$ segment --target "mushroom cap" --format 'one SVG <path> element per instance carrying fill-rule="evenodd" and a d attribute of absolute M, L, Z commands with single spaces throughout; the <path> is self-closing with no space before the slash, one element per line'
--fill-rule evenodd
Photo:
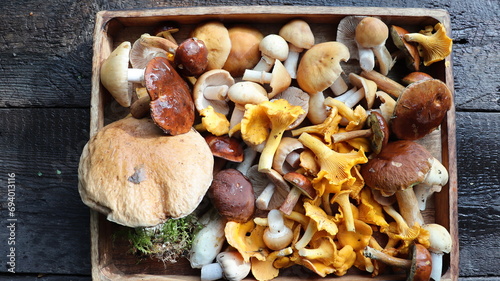
<path fill-rule="evenodd" d="M 385 42 L 389 35 L 389 30 L 386 24 L 378 18 L 374 17 L 364 17 L 358 24 L 355 31 L 355 39 L 357 43 L 365 48 L 371 48 L 385 44 Z"/>
<path fill-rule="evenodd" d="M 177 22 L 173 21 L 162 21 L 155 26 L 152 33 L 153 34 L 156 36 L 163 36 L 163 33 L 175 33 L 179 31 L 179 26 Z"/>
<path fill-rule="evenodd" d="M 208 50 L 208 63 L 207 70 L 216 69 L 221 69 L 224 65 L 229 55 L 231 48 L 231 42 L 228 30 L 223 23 L 216 21 L 210 21 L 199 25 L 192 31 L 191 36 L 203 41 Z"/>
<path fill-rule="evenodd" d="M 226 70 L 220 69 L 212 69 L 214 70 L 209 70 L 204 73 L 197 79 L 193 89 L 193 97 L 195 106 L 198 111 L 200 111 L 206 108 L 210 105 L 214 108 L 215 111 L 226 115 L 229 113 L 229 106 L 226 99 L 218 100 L 214 100 L 208 99 L 204 96 L 204 92 L 208 87 L 215 86 L 221 86 L 225 85 L 229 88 L 235 83 L 233 78 L 230 73 Z"/>
<path fill-rule="evenodd" d="M 290 172 L 283 175 L 283 178 L 288 182 L 295 187 L 297 187 L 307 198 L 312 199 L 316 196 L 316 191 L 313 186 L 311 182 L 307 177 L 302 174 L 295 172 Z"/>
<path fill-rule="evenodd" d="M 259 45 L 259 49 L 262 55 L 273 59 L 277 59 L 283 61 L 288 57 L 289 49 L 288 44 L 284 38 L 276 34 L 269 34 L 262 39 Z"/>
<path fill-rule="evenodd" d="M 291 77 L 289 73 L 285 67 L 280 61 L 276 59 L 274 65 L 272 73 L 272 77 L 269 86 L 270 84 L 271 90 L 272 89 L 270 93 L 268 93 L 268 97 L 271 98 L 285 90 L 290 86 L 291 82 Z"/>
<path fill-rule="evenodd" d="M 422 225 L 422 228 L 428 230 L 430 234 L 429 239 L 430 247 L 427 249 L 431 252 L 439 254 L 440 253 L 449 253 L 451 250 L 453 242 L 450 234 L 447 229 L 443 226 L 435 223 L 427 224 Z"/>
<path fill-rule="evenodd" d="M 235 169 L 224 169 L 217 173 L 214 177 L 209 190 L 209 195 L 215 207 L 222 216 L 227 218 L 228 220 L 242 223 L 248 221 L 252 218 L 255 211 L 255 198 L 251 183 L 242 173 Z"/>
<path fill-rule="evenodd" d="M 401 79 L 401 82 L 406 85 L 408 85 L 415 82 L 425 80 L 432 79 L 434 78 L 430 75 L 426 73 L 417 71 L 415 71 L 408 74 Z"/>
<path fill-rule="evenodd" d="M 407 68 L 413 71 L 419 71 L 420 67 L 420 56 L 417 47 L 414 43 L 408 42 L 404 39 L 404 35 L 410 33 L 405 29 L 398 26 L 392 25 L 390 29 L 390 34 L 394 44 L 403 54 L 405 58 Z"/>
<path fill-rule="evenodd" d="M 284 99 L 288 101 L 292 105 L 297 106 L 301 106 L 304 111 L 304 113 L 299 116 L 296 121 L 291 124 L 287 129 L 293 129 L 300 125 L 305 119 L 307 115 L 309 108 L 309 102 L 310 96 L 299 88 L 298 87 L 290 86 L 285 90 L 273 97 L 273 99 Z"/>
<path fill-rule="evenodd" d="M 106 215 L 108 220 L 130 227 L 140 227 L 153 226 L 163 222 L 169 218 L 179 218 L 190 214 L 199 204 L 205 195 L 212 181 L 213 159 L 212 153 L 202 136 L 194 130 L 178 136 L 167 136 L 148 118 L 138 119 L 131 117 L 127 117 L 104 127 L 93 137 L 89 141 L 84 148 L 79 162 L 79 191 L 83 202 L 91 208 Z"/>
<path fill-rule="evenodd" d="M 366 109 L 371 109 L 373 106 L 375 100 L 375 96 L 377 89 L 377 85 L 374 81 L 367 79 L 352 72 L 350 73 L 349 74 L 349 80 L 351 84 L 359 89 L 363 89 L 364 90 L 364 94 L 367 105 Z"/>
<path fill-rule="evenodd" d="M 238 82 L 231 86 L 228 91 L 228 96 L 231 101 L 238 105 L 253 104 L 258 104 L 265 101 L 269 101 L 266 89 L 261 85 L 255 82 L 247 81 L 241 81 L 243 82 Z"/>
<path fill-rule="evenodd" d="M 452 104 L 452 94 L 446 84 L 437 79 L 429 79 L 410 84 L 401 94 L 398 99 L 390 122 L 391 130 L 399 139 L 416 140 L 426 135 L 438 127 L 442 122 Z"/>
<path fill-rule="evenodd" d="M 370 138 L 370 145 L 374 153 L 377 154 L 388 144 L 390 132 L 389 126 L 386 121 L 384 117 L 379 113 L 373 110 L 368 117 L 366 123 L 370 127 L 372 131 L 372 135 Z"/>
<path fill-rule="evenodd" d="M 431 255 L 429 252 L 422 244 L 414 243 L 410 249 L 409 257 L 412 261 L 411 267 L 410 267 L 407 280 L 430 280 L 430 277 L 432 269 Z"/>
<path fill-rule="evenodd" d="M 151 111 L 151 116 L 154 121 L 165 133 L 173 135 L 181 134 L 189 131 L 194 123 L 195 115 L 195 109 L 190 90 L 188 85 L 176 71 L 167 58 L 157 57 L 149 62 L 144 73 L 146 87 L 151 99 L 150 105 Z"/>
<path fill-rule="evenodd" d="M 206 69 L 208 65 L 208 50 L 203 41 L 197 38 L 186 38 L 178 47 L 175 52 L 174 62 L 180 74 L 187 76 L 198 76 L 202 74 Z"/>
<path fill-rule="evenodd" d="M 217 136 L 210 134 L 204 137 L 214 156 L 222 158 L 232 162 L 242 162 L 244 159 L 242 142 L 238 139 L 227 136 L 228 135 L 222 136 Z"/>
<path fill-rule="evenodd" d="M 355 32 L 356 28 L 359 23 L 365 16 L 347 16 L 342 18 L 339 23 L 337 28 L 337 32 L 336 41 L 346 45 L 350 53 L 352 59 L 359 59 L 358 54 L 358 49 L 357 44 L 355 40 Z"/>
<path fill-rule="evenodd" d="M 370 187 L 379 190 L 385 196 L 390 196 L 399 190 L 403 190 L 423 181 L 432 164 L 432 155 L 421 145 L 415 142 L 406 140 L 397 140 L 399 141 L 389 142 L 381 151 L 381 152 L 361 167 L 361 174 L 366 184 Z"/>
<path fill-rule="evenodd" d="M 112 51 L 108 58 L 102 63 L 100 73 L 100 80 L 103 85 L 117 101 L 121 105 L 125 107 L 130 107 L 132 95 L 128 88 L 129 85 L 127 75 L 129 60 L 129 56 L 131 48 L 131 43 L 128 41 L 124 41 Z"/>
<path fill-rule="evenodd" d="M 296 47 L 304 49 L 310 49 L 314 45 L 315 41 L 314 34 L 313 34 L 309 25 L 307 22 L 301 19 L 293 19 L 286 24 L 280 29 L 278 34 L 284 39 Z"/>
<path fill-rule="evenodd" d="M 228 57 L 223 67 L 226 70 L 234 77 L 239 77 L 243 75 L 245 69 L 251 69 L 258 63 L 261 56 L 260 54 L 259 45 L 264 35 L 257 29 L 250 26 L 238 25 L 229 28 L 228 30 L 231 43 L 231 49 Z"/>
<path fill-rule="evenodd" d="M 341 43 L 332 41 L 317 44 L 305 52 L 299 64 L 297 71 L 297 81 L 301 89 L 310 94 L 314 94 L 322 91 L 331 86 L 343 71 L 340 62 L 344 62 L 348 60 L 350 56 L 349 51 L 345 45 Z"/>

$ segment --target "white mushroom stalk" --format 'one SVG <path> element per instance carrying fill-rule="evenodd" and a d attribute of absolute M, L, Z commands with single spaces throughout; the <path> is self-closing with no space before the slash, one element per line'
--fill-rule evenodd
<path fill-rule="evenodd" d="M 436 281 L 440 281 L 442 273 L 442 263 L 443 255 L 450 252 L 452 248 L 452 239 L 450 234 L 446 228 L 438 224 L 433 223 L 431 224 L 426 224 L 422 225 L 422 228 L 427 230 L 430 234 L 429 242 L 430 242 L 429 252 L 431 253 L 432 269 L 430 277 Z"/>
<path fill-rule="evenodd" d="M 272 197 L 275 191 L 276 187 L 274 183 L 269 183 L 264 189 L 261 194 L 257 197 L 255 204 L 256 204 L 256 208 L 262 210 L 267 210 Z"/>
<path fill-rule="evenodd" d="M 225 229 L 226 220 L 219 215 L 215 209 L 200 217 L 200 222 L 206 225 L 196 234 L 196 235 L 189 253 L 189 260 L 192 268 L 201 268 L 205 265 L 210 264 L 221 250 L 225 239 L 224 227 Z"/>
<path fill-rule="evenodd" d="M 276 34 L 269 34 L 262 39 L 259 45 L 259 49 L 262 56 L 258 64 L 252 69 L 258 71 L 268 71 L 272 68 L 274 64 L 276 59 L 280 61 L 284 61 L 288 56 L 289 51 L 288 44 L 282 37 Z"/>
<path fill-rule="evenodd" d="M 226 85 L 215 85 L 213 86 L 207 86 L 203 92 L 203 94 L 206 99 L 213 100 L 225 100 L 227 96 L 227 92 L 230 86 Z"/>
<path fill-rule="evenodd" d="M 229 252 L 222 252 L 218 254 L 216 259 L 217 263 L 212 263 L 201 268 L 201 280 L 206 281 L 217 280 L 223 278 L 230 281 L 239 281 L 243 279 L 250 273 L 251 267 L 250 262 L 246 262 L 238 251 L 231 251 Z"/>
<path fill-rule="evenodd" d="M 426 208 L 427 199 L 435 192 L 440 192 L 442 187 L 448 182 L 449 176 L 447 170 L 437 158 L 433 158 L 431 167 L 425 178 L 423 182 L 414 186 L 414 191 L 419 203 L 419 210 L 425 210 Z"/>

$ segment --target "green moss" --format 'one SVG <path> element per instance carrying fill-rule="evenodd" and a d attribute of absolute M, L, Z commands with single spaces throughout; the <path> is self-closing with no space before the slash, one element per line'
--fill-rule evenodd
<path fill-rule="evenodd" d="M 126 238 L 131 242 L 131 251 L 137 254 L 144 255 L 159 259 L 165 262 L 175 262 L 180 258 L 186 257 L 187 254 L 192 245 L 195 234 L 202 228 L 202 224 L 198 223 L 198 218 L 193 214 L 186 217 L 178 219 L 169 219 L 164 223 L 154 227 L 127 229 Z"/>

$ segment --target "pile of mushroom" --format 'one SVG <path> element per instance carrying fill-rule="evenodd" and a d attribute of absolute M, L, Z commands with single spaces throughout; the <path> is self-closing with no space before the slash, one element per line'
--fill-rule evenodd
<path fill-rule="evenodd" d="M 267 34 L 246 25 L 226 26 L 221 20 L 202 23 L 189 31 L 190 37 L 177 46 L 175 35 L 169 34 L 170 40 L 157 36 L 154 51 L 140 51 L 148 57 L 143 69 L 129 68 L 130 43 L 124 41 L 101 66 L 101 83 L 122 106 L 134 108 L 141 99 L 144 112 L 135 118 L 152 118 L 168 135 L 182 134 L 193 127 L 203 134 L 218 163 L 213 170 L 214 178 L 206 195 L 219 215 L 219 239 L 212 237 L 214 252 L 200 265 L 200 253 L 191 253 L 202 273 L 216 271 L 213 278 L 202 276 L 202 280 L 224 277 L 230 280 L 240 280 L 250 273 L 258 280 L 270 280 L 278 276 L 280 271 L 292 266 L 302 266 L 323 277 L 331 274 L 342 276 L 355 267 L 373 276 L 414 266 L 419 251 L 434 251 L 434 240 L 439 239 L 422 216 L 430 192 L 439 191 L 448 181 L 447 169 L 425 147 L 415 142 L 439 128 L 452 104 L 452 93 L 442 81 L 429 77 L 405 86 L 387 76 L 397 61 L 407 62 L 409 72 L 419 70 L 448 56 L 452 45 L 434 50 L 435 39 L 447 33 L 439 23 L 428 33 L 411 33 L 396 26 L 387 26 L 383 19 L 366 16 L 347 17 L 340 22 L 336 41 L 318 42 L 306 20 L 294 19 L 283 25 L 278 34 Z M 129 81 L 147 89 L 146 99 L 132 91 Z M 344 73 L 343 64 L 349 60 L 358 65 L 355 72 Z M 442 268 L 433 268 L 433 279 L 438 281 Z M 229 273 L 245 267 L 245 274 L 236 275 Z M 224 228 L 223 238 L 220 229 L 220 222 Z M 425 65 L 420 67 L 420 55 Z"/>

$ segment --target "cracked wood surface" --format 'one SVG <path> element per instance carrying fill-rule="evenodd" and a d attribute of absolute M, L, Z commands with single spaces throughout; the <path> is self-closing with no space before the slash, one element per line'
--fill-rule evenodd
<path fill-rule="evenodd" d="M 500 35 L 500 5 L 498 1 L 439 0 L 412 1 L 392 0 L 363 2 L 355 1 L 231 1 L 227 0 L 207 1 L 157 1 L 135 0 L 115 1 L 93 0 L 75 1 L 66 0 L 52 1 L 27 0 L 23 1 L 2 1 L 0 8 L 0 146 L 1 219 L 6 217 L 6 173 L 15 172 L 17 185 L 16 201 L 19 220 L 17 234 L 17 275 L 7 274 L 5 264 L 0 269 L 0 280 L 90 280 L 89 216 L 87 207 L 82 204 L 77 191 L 77 168 L 80 152 L 88 139 L 92 45 L 95 12 L 102 10 L 129 9 L 163 7 L 211 6 L 256 4 L 265 5 L 366 6 L 432 8 L 446 9 L 450 13 L 453 39 L 453 68 L 455 83 L 459 206 L 460 277 L 466 280 L 498 280 L 500 276 L 500 236 L 497 231 L 500 220 L 499 142 L 500 126 Z M 0 231 L 0 256 L 7 255 L 6 230 L 4 226 Z"/>

